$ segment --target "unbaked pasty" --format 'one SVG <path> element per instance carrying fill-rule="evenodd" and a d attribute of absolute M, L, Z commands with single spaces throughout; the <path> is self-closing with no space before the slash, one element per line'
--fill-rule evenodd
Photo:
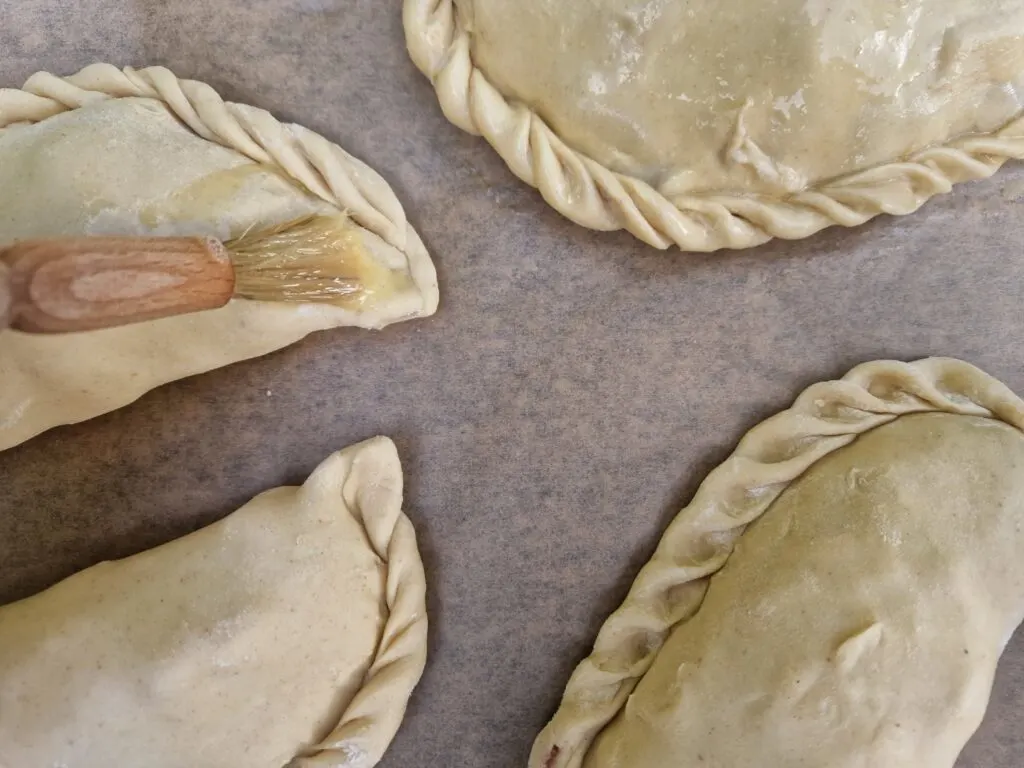
<path fill-rule="evenodd" d="M 226 239 L 319 212 L 348 214 L 362 242 L 361 269 L 365 289 L 335 305 L 301 305 L 235 301 L 220 310 L 67 337 L 39 337 L 7 332 L 0 334 L 0 450 L 15 445 L 53 426 L 82 421 L 125 405 L 160 384 L 277 350 L 316 330 L 345 325 L 378 328 L 394 322 L 433 314 L 438 302 L 436 274 L 430 258 L 387 183 L 371 169 L 328 140 L 300 126 L 281 123 L 263 109 L 225 102 L 206 84 L 177 78 L 166 69 L 120 70 L 108 65 L 94 65 L 67 79 L 38 73 L 20 90 L 0 90 L 0 246 L 27 237 L 91 234 L 200 234 Z"/>
<path fill-rule="evenodd" d="M 802 238 L 830 225 L 855 226 L 881 213 L 907 214 L 957 182 L 989 176 L 1008 159 L 1024 156 L 1024 122 L 1021 118 L 1024 78 L 1024 4 L 1019 0 L 562 0 L 404 0 L 406 39 L 415 64 L 433 81 L 444 112 L 458 127 L 486 138 L 521 179 L 538 188 L 550 205 L 577 223 L 599 230 L 627 229 L 650 245 L 698 251 L 750 247 L 774 237 Z"/>
<path fill-rule="evenodd" d="M 791 407 L 749 431 L 731 457 L 710 473 L 691 502 L 670 525 L 652 559 L 640 572 L 625 602 L 602 626 L 591 654 L 573 673 L 558 711 L 534 744 L 530 768 L 950 768 L 983 717 L 1000 654 L 1024 614 L 1024 401 L 994 379 L 964 362 L 931 358 L 917 363 L 875 362 L 858 367 L 841 380 L 813 385 Z"/>
<path fill-rule="evenodd" d="M 328 457 L 302 487 L 285 487 L 266 492 L 220 522 L 148 552 L 87 569 L 33 597 L 0 608 L 0 767 L 59 766 L 66 768 L 328 768 L 369 768 L 377 763 L 400 725 L 409 695 L 422 674 L 426 653 L 425 579 L 412 525 L 402 512 L 402 472 L 394 443 L 380 436 Z"/>

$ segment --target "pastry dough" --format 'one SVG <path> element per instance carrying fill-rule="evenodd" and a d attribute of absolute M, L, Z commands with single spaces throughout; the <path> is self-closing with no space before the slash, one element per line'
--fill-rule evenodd
<path fill-rule="evenodd" d="M 983 717 L 1000 653 L 1024 615 L 1024 403 L 1000 383 L 966 363 L 932 358 L 917 363 L 877 362 L 862 365 L 839 381 L 816 384 L 799 397 L 793 407 L 756 427 L 743 438 L 734 454 L 708 476 L 689 505 L 673 520 L 651 561 L 642 569 L 627 598 L 601 629 L 590 656 L 577 666 L 554 718 L 535 742 L 530 768 L 691 768 L 796 768 L 949 768 Z"/>
<path fill-rule="evenodd" d="M 520 178 L 539 189 L 550 205 L 579 224 L 603 231 L 625 228 L 650 245 L 700 251 L 750 247 L 774 237 L 802 238 L 831 225 L 855 226 L 881 213 L 907 214 L 957 182 L 989 176 L 1008 159 L 1023 157 L 1024 5 L 1020 0 L 724 0 L 596 0 L 592 2 L 537 0 L 404 0 L 407 45 L 417 66 L 432 80 L 445 113 L 460 128 L 485 137 Z"/>
<path fill-rule="evenodd" d="M 153 550 L 123 560 L 94 566 L 35 596 L 0 609 L 0 766 L 27 766 L 171 768 L 368 768 L 378 762 L 401 722 L 408 698 L 423 670 L 426 653 L 425 579 L 413 528 L 401 510 L 403 473 L 392 441 L 378 437 L 330 456 L 300 488 L 286 487 L 266 492 L 218 523 Z"/>
<path fill-rule="evenodd" d="M 175 78 L 167 69 L 119 70 L 109 65 L 94 65 L 67 79 L 38 73 L 20 90 L 0 90 L 0 244 L 28 237 L 91 234 L 204 234 L 225 239 L 316 212 L 346 211 L 358 228 L 366 256 L 379 279 L 383 267 L 387 287 L 348 305 L 303 305 L 234 301 L 223 309 L 86 334 L 45 338 L 9 332 L 0 335 L 0 450 L 15 445 L 53 426 L 82 421 L 125 405 L 161 384 L 279 349 L 316 330 L 345 325 L 378 328 L 396 321 L 433 314 L 438 302 L 436 274 L 428 254 L 387 183 L 371 169 L 324 138 L 300 126 L 280 123 L 264 110 L 223 101 L 207 84 Z"/>

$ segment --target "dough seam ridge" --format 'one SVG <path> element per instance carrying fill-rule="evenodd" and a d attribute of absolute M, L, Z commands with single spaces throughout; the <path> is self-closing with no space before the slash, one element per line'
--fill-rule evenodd
<path fill-rule="evenodd" d="M 675 196 L 665 194 L 643 180 L 613 171 L 566 144 L 544 120 L 524 104 L 508 100 L 473 62 L 470 43 L 471 32 L 461 20 L 455 0 L 404 0 L 403 16 L 407 45 L 415 65 L 431 80 L 446 117 L 463 131 L 483 137 L 522 181 L 539 190 L 544 199 L 561 214 L 579 225 L 600 231 L 626 230 L 649 245 L 663 250 L 673 245 L 684 251 L 704 252 L 754 247 L 775 238 L 802 239 L 833 225 L 855 227 L 881 214 L 902 215 L 914 212 L 935 195 L 950 192 L 954 184 L 990 176 L 1009 159 L 1024 159 L 1024 113 L 1017 116 L 994 133 L 967 135 L 940 147 L 927 148 L 906 158 L 824 181 L 786 197 L 714 193 Z"/>

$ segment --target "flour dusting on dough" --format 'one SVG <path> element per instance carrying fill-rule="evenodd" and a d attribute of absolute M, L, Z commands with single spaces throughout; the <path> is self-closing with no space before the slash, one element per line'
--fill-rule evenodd
<path fill-rule="evenodd" d="M 807 186 L 807 179 L 794 169 L 775 161 L 750 137 L 745 124 L 745 114 L 752 107 L 753 101 L 749 99 L 739 111 L 733 136 L 726 153 L 727 160 L 736 164 L 750 166 L 760 179 L 776 186 L 791 194 Z"/>
<path fill-rule="evenodd" d="M 358 745 L 349 741 L 340 744 L 337 748 L 343 760 L 337 768 L 368 768 L 371 764 L 368 753 Z"/>
<path fill-rule="evenodd" d="M 32 398 L 25 398 L 9 409 L 5 416 L 0 421 L 0 431 L 13 428 L 24 416 L 28 408 L 32 402 Z"/>
<path fill-rule="evenodd" d="M 804 89 L 801 88 L 787 97 L 780 97 L 775 100 L 773 104 L 773 109 L 778 112 L 782 113 L 787 120 L 790 118 L 792 109 L 803 113 L 806 109 L 806 104 L 804 98 Z"/>

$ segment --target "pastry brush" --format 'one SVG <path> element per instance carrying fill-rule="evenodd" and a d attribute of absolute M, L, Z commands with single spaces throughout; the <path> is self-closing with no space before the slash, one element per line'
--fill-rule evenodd
<path fill-rule="evenodd" d="M 0 330 L 9 327 L 31 333 L 64 333 L 94 330 L 223 307 L 234 297 L 259 301 L 340 303 L 358 297 L 364 288 L 359 273 L 370 265 L 363 264 L 360 241 L 353 223 L 344 215 L 326 216 L 316 215 L 260 231 L 251 231 L 226 243 L 210 237 L 88 237 L 28 240 L 0 249 Z"/>

